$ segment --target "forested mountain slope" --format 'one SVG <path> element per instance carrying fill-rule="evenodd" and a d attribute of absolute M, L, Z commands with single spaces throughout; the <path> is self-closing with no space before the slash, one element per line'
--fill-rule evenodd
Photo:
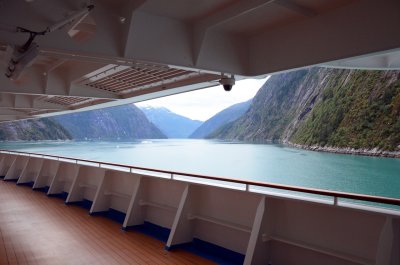
<path fill-rule="evenodd" d="M 392 151 L 400 149 L 400 71 L 374 71 L 321 68 L 317 67 L 273 75 L 265 84 L 256 95 L 250 108 L 239 120 L 224 127 L 211 136 L 215 138 L 260 141 L 274 141 L 289 142 L 306 146 L 314 146 L 363 149 L 375 149 Z"/>

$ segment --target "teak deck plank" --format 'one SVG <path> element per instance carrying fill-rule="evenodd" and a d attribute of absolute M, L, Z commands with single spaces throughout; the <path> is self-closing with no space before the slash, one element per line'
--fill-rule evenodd
<path fill-rule="evenodd" d="M 63 201 L 57 198 L 49 198 L 44 193 L 32 191 L 28 186 L 18 186 L 13 182 L 0 181 L 0 265 L 7 265 L 59 265 L 103 264 L 130 265 L 154 264 L 162 265 L 183 264 L 187 265 L 194 264 L 215 264 L 203 258 L 182 250 L 164 251 L 164 243 L 138 232 L 133 231 L 125 232 L 121 230 L 120 224 L 101 216 L 91 217 L 87 210 L 76 206 L 66 206 Z"/>

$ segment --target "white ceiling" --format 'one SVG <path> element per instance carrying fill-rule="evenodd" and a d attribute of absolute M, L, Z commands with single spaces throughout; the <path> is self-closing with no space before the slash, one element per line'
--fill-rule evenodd
<path fill-rule="evenodd" d="M 233 75 L 240 79 L 250 75 L 260 77 L 273 73 L 314 65 L 351 68 L 358 67 L 373 69 L 400 69 L 400 1 L 395 0 L 216 0 L 49 0 L 2 0 L 0 4 L 0 121 L 29 118 L 40 114 L 55 113 L 134 102 L 215 85 L 222 74 Z M 4 75 L 9 64 L 11 47 L 18 50 L 28 39 L 29 33 L 15 32 L 18 26 L 34 31 L 42 31 L 91 4 L 95 7 L 85 16 L 81 16 L 61 29 L 35 38 L 39 53 L 14 81 Z"/>

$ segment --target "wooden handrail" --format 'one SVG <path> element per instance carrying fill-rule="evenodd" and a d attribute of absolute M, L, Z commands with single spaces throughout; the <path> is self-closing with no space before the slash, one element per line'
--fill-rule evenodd
<path fill-rule="evenodd" d="M 187 177 L 191 177 L 209 180 L 214 180 L 246 185 L 246 190 L 248 190 L 248 186 L 254 186 L 278 189 L 282 190 L 299 192 L 318 195 L 328 196 L 336 198 L 341 198 L 385 204 L 400 206 L 400 198 L 393 198 L 378 196 L 360 194 L 326 190 L 320 189 L 302 187 L 287 185 L 256 181 L 238 179 L 234 178 L 211 176 L 196 174 L 181 172 L 164 170 L 152 168 L 148 168 L 108 162 L 101 162 L 93 160 L 84 159 L 61 156 L 27 152 L 8 150 L 0 150 L 0 152 L 5 152 L 30 155 L 38 155 L 47 157 L 51 157 L 59 159 L 65 159 L 84 162 L 95 163 L 102 165 L 117 166 L 131 170 L 133 169 L 168 174 L 172 176 L 175 175 Z"/>

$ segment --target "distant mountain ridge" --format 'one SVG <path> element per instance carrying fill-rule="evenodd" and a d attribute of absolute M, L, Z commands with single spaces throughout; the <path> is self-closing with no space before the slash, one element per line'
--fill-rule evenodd
<path fill-rule="evenodd" d="M 123 140 L 146 139 L 150 139 L 155 138 L 162 139 L 166 137 L 158 128 L 148 121 L 146 117 L 141 110 L 132 104 L 121 106 L 74 113 L 52 117 L 51 119 L 62 125 L 71 135 L 73 139 L 78 140 Z"/>
<path fill-rule="evenodd" d="M 212 117 L 206 121 L 190 135 L 190 138 L 205 138 L 219 128 L 227 124 L 236 120 L 242 116 L 249 108 L 251 104 L 252 100 L 248 100 L 248 101 L 235 104 L 223 110 Z"/>
<path fill-rule="evenodd" d="M 196 120 L 193 120 L 175 113 L 163 107 L 158 107 L 142 106 L 138 108 L 140 108 L 146 116 L 148 120 L 156 126 L 169 138 L 187 138 L 204 122 Z"/>

